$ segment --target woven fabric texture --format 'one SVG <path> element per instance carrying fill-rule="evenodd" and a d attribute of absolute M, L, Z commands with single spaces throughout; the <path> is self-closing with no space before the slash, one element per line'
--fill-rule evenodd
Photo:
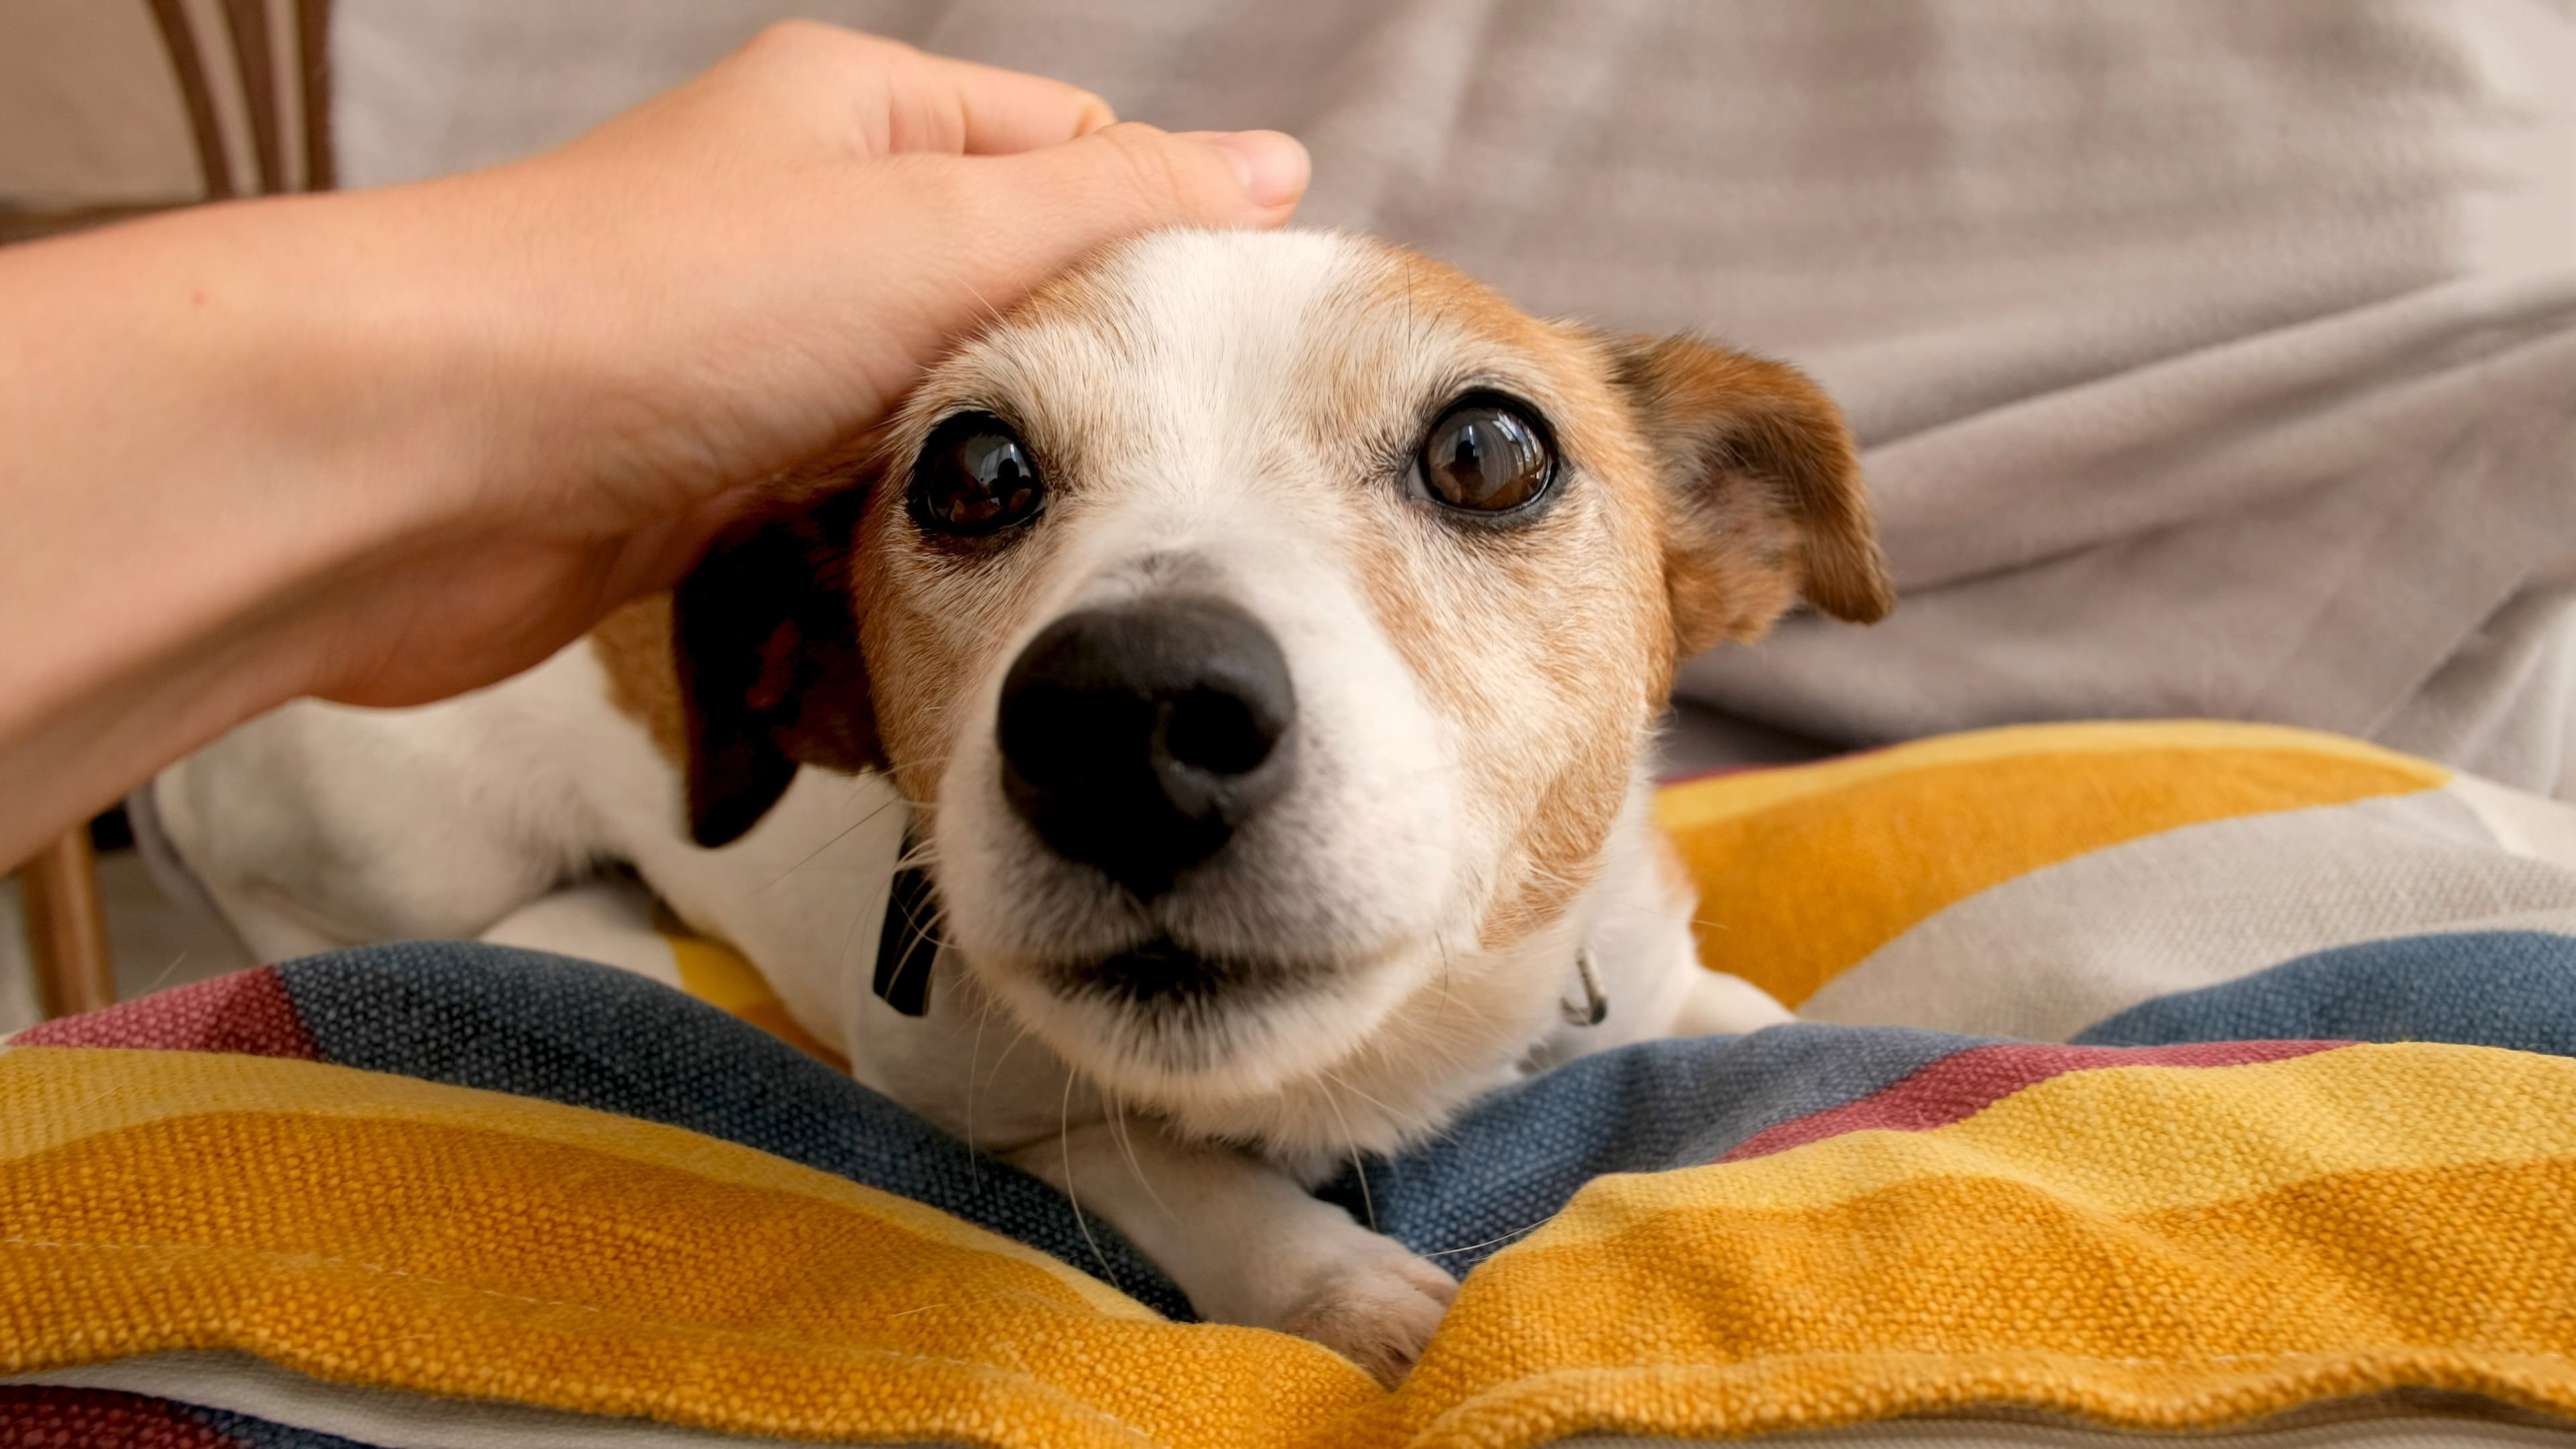
<path fill-rule="evenodd" d="M 1011 1445 L 1533 1446 L 1583 1432 L 1743 1436 L 1959 1411 L 2049 1415 L 2137 1430 L 2213 1430 L 2373 1396 L 2460 1395 L 2576 1418 L 2576 934 L 2552 928 L 2553 817 L 2501 804 L 2468 781 L 2340 740 L 2207 726 L 2024 731 L 1702 783 L 1666 797 L 1666 824 L 1703 881 L 1735 872 L 1809 898 L 1734 914 L 1726 964 L 1845 1011 L 1903 1002 L 1878 967 L 1922 931 L 2041 932 L 2063 952 L 2072 1045 L 1897 1024 L 1801 1023 L 1744 1037 L 1657 1042 L 1568 1063 L 1478 1104 L 1438 1141 L 1324 1191 L 1466 1275 L 1460 1298 L 1413 1377 L 1389 1394 L 1324 1349 L 1257 1330 L 1185 1322 L 1171 1285 L 1104 1226 L 734 1014 L 605 967 L 525 951 L 421 943 L 266 968 L 23 1034 L 0 1059 L 0 1433 L 49 1433 L 68 1403 L 32 1395 L 49 1371 L 149 1354 L 242 1350 L 316 1379 L 733 1432 Z M 2139 875 L 2169 891 L 2126 901 L 2104 882 L 2121 852 L 2166 851 L 2178 837 L 2242 850 L 2232 870 Z M 2131 981 L 2146 922 L 2207 915 L 2221 949 L 2197 972 Z M 2175 883 L 2299 879 L 2267 925 Z M 2378 842 L 2420 912 L 2355 907 L 2386 862 L 2351 842 Z M 2034 888 L 2054 870 L 2089 904 L 2093 931 Z"/>

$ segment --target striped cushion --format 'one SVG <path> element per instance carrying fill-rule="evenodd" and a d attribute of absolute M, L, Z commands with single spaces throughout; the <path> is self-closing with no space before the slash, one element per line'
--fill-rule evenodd
<path fill-rule="evenodd" d="M 1420 1369 L 1391 1395 L 1310 1343 L 1197 1323 L 1151 1264 L 1039 1182 L 966 1150 L 746 1021 L 629 975 L 534 953 L 439 945 L 382 948 L 268 968 L 38 1029 L 0 1057 L 0 1368 L 0 1440 L 285 1445 L 421 1442 L 423 1414 L 486 1425 L 491 1443 L 596 1442 L 622 1422 L 810 1438 L 1052 1445 L 1531 1445 L 1598 1431 L 1726 1438 L 1962 1413 L 2149 1430 L 2216 1431 L 2308 1412 L 2473 1403 L 2576 1416 L 2576 1062 L 2576 937 L 2563 930 L 2564 816 L 2415 761 L 2292 732 L 2198 725 L 2015 730 L 1675 788 L 1665 817 L 1703 883 L 1711 955 L 1842 1023 L 1637 1047 L 1576 1062 L 1483 1101 L 1438 1143 L 1322 1190 L 1470 1276 Z M 2079 1043 L 2000 1041 L 1999 1020 Z M 1911 1002 L 1950 1030 L 1892 1021 Z M 79 1426 L 152 1424 L 120 1442 Z"/>
<path fill-rule="evenodd" d="M 1805 767 L 1719 776 L 1667 788 L 1658 815 L 1689 861 L 1701 893 L 1699 938 L 1706 961 L 1759 982 L 1812 1021 L 1903 1025 L 2058 1041 L 2150 998 L 2213 985 L 2325 949 L 2429 932 L 2521 927 L 2576 931 L 2576 812 L 2352 740 L 2271 726 L 2185 722 L 2030 726 L 1948 737 Z"/>

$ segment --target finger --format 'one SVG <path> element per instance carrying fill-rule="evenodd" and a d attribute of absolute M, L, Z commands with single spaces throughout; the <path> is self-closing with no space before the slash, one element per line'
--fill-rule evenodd
<path fill-rule="evenodd" d="M 1223 132 L 1197 131 L 1176 133 L 1176 138 L 1210 145 L 1223 152 L 1249 197 L 1261 205 L 1294 207 L 1301 199 L 1310 178 L 1311 162 L 1302 144 L 1286 134 L 1272 131 Z"/>
<path fill-rule="evenodd" d="M 903 43 L 814 21 L 790 20 L 765 28 L 726 66 L 774 104 L 782 102 L 827 134 L 868 153 L 930 152 L 998 155 L 1030 150 L 1079 138 L 1114 122 L 1114 111 L 1096 95 L 1062 81 L 930 54 Z"/>
<path fill-rule="evenodd" d="M 999 157 L 940 158 L 897 171 L 918 189 L 906 209 L 937 222 L 917 238 L 926 249 L 915 271 L 911 308 L 892 331 L 881 317 L 877 333 L 915 367 L 925 365 L 961 333 L 1108 244 L 1161 227 L 1264 228 L 1282 225 L 1293 212 L 1309 177 L 1306 152 L 1293 138 L 1275 132 L 1170 134 L 1149 126 L 1122 122 L 1054 147 Z M 880 381 L 889 398 L 909 384 L 909 375 Z"/>
<path fill-rule="evenodd" d="M 925 63 L 908 81 L 931 106 L 954 116 L 954 145 L 905 145 L 899 128 L 893 150 L 958 150 L 975 155 L 1003 155 L 1040 149 L 1085 137 L 1116 122 L 1112 108 L 1096 94 L 1057 80 L 991 66 L 925 55 Z M 925 139 L 948 140 L 946 135 Z"/>
<path fill-rule="evenodd" d="M 1175 135 L 1145 125 L 1116 124 L 1069 143 L 988 162 L 984 178 L 1000 187 L 999 197 L 1027 216 L 1047 217 L 1054 242 L 1067 261 L 1113 239 L 1165 226 L 1243 227 L 1280 225 L 1292 214 L 1310 176 L 1305 148 L 1288 135 L 1266 131 Z"/>

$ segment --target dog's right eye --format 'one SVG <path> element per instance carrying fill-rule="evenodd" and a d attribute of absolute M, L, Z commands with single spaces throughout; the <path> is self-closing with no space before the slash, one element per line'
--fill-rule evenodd
<path fill-rule="evenodd" d="M 912 514 L 920 527 L 932 532 L 969 537 L 987 536 L 1026 522 L 1043 510 L 1047 490 L 1024 445 L 1008 424 L 991 413 L 965 413 L 947 419 L 934 430 L 916 461 L 909 499 Z"/>

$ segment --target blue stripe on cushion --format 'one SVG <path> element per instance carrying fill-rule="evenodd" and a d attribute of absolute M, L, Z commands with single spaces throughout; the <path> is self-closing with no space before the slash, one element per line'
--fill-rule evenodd
<path fill-rule="evenodd" d="M 722 1138 L 939 1208 L 1106 1277 L 1124 1292 L 1176 1319 L 1193 1318 L 1185 1298 L 1161 1271 L 1095 1215 L 1085 1230 L 1065 1196 L 1028 1173 L 972 1151 L 939 1128 L 753 1025 L 640 975 L 548 953 L 474 943 L 420 942 L 358 948 L 283 964 L 279 973 L 325 1062 L 542 1099 L 668 1124 Z"/>
<path fill-rule="evenodd" d="M 930 1124 L 744 1022 L 640 977 L 564 958 L 471 944 L 424 943 L 339 953 L 283 967 L 288 990 L 326 1060 L 623 1113 L 720 1136 L 933 1205 L 1090 1269 L 1098 1266 L 1063 1196 L 1030 1176 L 974 1154 Z M 1897 1028 L 1797 1024 L 1742 1037 L 1646 1043 L 1574 1062 L 1486 1098 L 1436 1139 L 1394 1161 L 1370 1160 L 1365 1199 L 1354 1171 L 1319 1192 L 1459 1273 L 1553 1215 L 1592 1176 L 1707 1163 L 1761 1130 L 1867 1096 L 1984 1039 Z M 2423 936 L 2322 952 L 2237 982 L 2145 1003 L 2097 1025 L 2077 1040 L 2094 1045 L 2135 1046 L 2264 1038 L 2452 1041 L 2576 1055 L 2576 939 L 2527 931 Z M 1090 1225 L 1122 1288 L 1175 1317 L 1189 1316 L 1177 1290 L 1122 1239 L 1096 1219 Z"/>
<path fill-rule="evenodd" d="M 246 1449 L 373 1449 L 363 1442 L 316 1430 L 294 1427 L 227 1410 L 170 1401 L 174 1408 L 204 1423 L 211 1430 L 234 1439 Z"/>
<path fill-rule="evenodd" d="M 1016 1169 L 973 1153 L 938 1128 L 743 1021 L 632 973 L 543 953 L 469 943 L 426 942 L 355 949 L 284 964 L 280 976 L 324 1061 L 539 1098 L 662 1122 L 734 1141 L 926 1203 L 1096 1272 L 1100 1263 L 1061 1193 Z M 1743 1037 L 1648 1043 L 1580 1060 L 1515 1086 L 1479 1104 L 1436 1141 L 1393 1162 L 1371 1160 L 1366 1202 L 1353 1172 L 1321 1193 L 1460 1273 L 1556 1211 L 1593 1175 L 1703 1163 L 1769 1126 L 1865 1096 L 1981 1039 L 1901 1029 L 1798 1025 Z M 1104 1223 L 1089 1221 L 1118 1287 L 1176 1318 L 1192 1316 L 1176 1287 Z"/>
<path fill-rule="evenodd" d="M 1480 1101 L 1438 1139 L 1395 1160 L 1370 1159 L 1365 1197 L 1355 1170 L 1347 1170 L 1317 1193 L 1460 1274 L 1558 1212 L 1584 1183 L 1603 1173 L 1660 1171 L 1710 1162 L 1744 1140 L 1775 1125 L 1866 1097 L 1957 1051 L 1987 1044 L 1984 1039 L 1903 1028 L 1795 1024 L 1747 1035 L 1647 1042 L 1576 1060 Z"/>
<path fill-rule="evenodd" d="M 2483 931 L 2432 934 L 2373 941 L 2309 954 L 2238 980 L 2142 1002 L 2095 1024 L 2073 1039 L 2086 1045 L 2138 1046 L 2207 1041 L 2292 1038 L 2459 1043 L 2576 1056 L 2576 937 L 2536 931 Z"/>

